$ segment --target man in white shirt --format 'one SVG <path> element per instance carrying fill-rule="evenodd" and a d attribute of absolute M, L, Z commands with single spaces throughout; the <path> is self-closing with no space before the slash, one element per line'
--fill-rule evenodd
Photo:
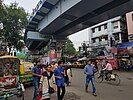
<path fill-rule="evenodd" d="M 105 68 L 101 69 L 104 71 L 106 71 L 106 75 L 105 73 L 106 78 L 104 79 L 108 79 L 108 74 L 112 74 L 113 69 L 111 64 L 107 61 L 106 60 L 106 64 Z"/>
<path fill-rule="evenodd" d="M 102 70 L 112 71 L 113 69 L 111 64 L 107 61 L 106 62 L 106 67 Z"/>

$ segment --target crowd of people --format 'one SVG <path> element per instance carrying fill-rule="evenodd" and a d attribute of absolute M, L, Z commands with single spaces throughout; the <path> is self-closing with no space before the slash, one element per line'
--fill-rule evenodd
<path fill-rule="evenodd" d="M 33 100 L 50 100 L 51 94 L 55 92 L 56 90 L 57 94 L 57 99 L 59 100 L 63 100 L 64 95 L 66 90 L 65 88 L 65 84 L 66 86 L 70 85 L 71 81 L 72 74 L 71 69 L 71 68 L 64 66 L 64 62 L 62 61 L 57 62 L 59 63 L 52 62 L 51 64 L 47 65 L 41 64 L 39 60 L 38 62 L 35 63 L 35 67 L 32 69 L 33 75 L 34 92 L 34 95 Z M 71 76 L 70 74 L 71 72 Z"/>
<path fill-rule="evenodd" d="M 65 87 L 71 84 L 72 71 L 70 67 L 69 67 L 64 66 L 64 62 L 62 61 L 57 62 L 59 63 L 52 62 L 52 63 L 48 65 L 44 65 L 42 64 L 38 61 L 39 62 L 36 62 L 35 66 L 32 70 L 33 74 L 34 94 L 33 100 L 50 100 L 51 96 L 52 93 L 57 92 L 57 100 L 63 100 L 66 91 Z M 100 60 L 99 62 L 99 60 L 95 63 L 89 60 L 84 68 L 84 74 L 86 74 L 86 80 L 85 87 L 85 91 L 88 92 L 88 88 L 90 81 L 92 85 L 92 92 L 94 96 L 97 96 L 96 92 L 95 79 L 95 72 L 99 71 L 99 75 L 103 72 L 101 71 L 106 71 L 106 75 L 107 77 L 108 73 L 112 73 L 112 69 L 113 71 L 111 64 L 107 61 L 105 61 L 105 66 L 106 67 L 102 68 L 103 67 Z"/>

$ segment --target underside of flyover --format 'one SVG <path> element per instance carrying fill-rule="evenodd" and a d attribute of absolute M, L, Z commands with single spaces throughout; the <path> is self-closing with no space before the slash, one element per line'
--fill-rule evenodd
<path fill-rule="evenodd" d="M 64 12 L 63 13 L 61 12 L 63 8 L 60 2 L 62 1 L 63 2 L 63 0 L 59 0 L 55 6 L 58 8 L 56 9 L 61 8 L 60 14 L 53 20 L 48 24 L 46 20 L 46 16 L 41 15 L 45 18 L 37 19 L 35 21 L 34 17 L 33 20 L 29 23 L 33 23 L 34 21 L 34 24 L 30 25 L 27 26 L 27 31 L 33 29 L 33 31 L 34 31 L 38 30 L 40 34 L 47 35 L 51 35 L 56 38 L 58 39 L 59 37 L 63 39 L 68 36 L 77 32 L 84 29 L 101 22 L 117 16 L 121 16 L 128 12 L 133 10 L 133 0 L 76 0 L 80 2 L 76 2 L 78 3 L 74 5 Z M 51 9 L 47 15 L 47 18 L 51 17 L 50 16 L 50 12 L 55 13 L 53 9 Z M 65 1 L 67 5 L 67 3 L 69 1 L 70 4 L 70 1 L 68 0 L 64 0 L 64 3 Z M 57 6 L 59 2 L 60 4 L 61 5 Z M 32 46 L 34 45 L 29 45 Z M 34 48 L 33 46 L 32 48 Z"/>

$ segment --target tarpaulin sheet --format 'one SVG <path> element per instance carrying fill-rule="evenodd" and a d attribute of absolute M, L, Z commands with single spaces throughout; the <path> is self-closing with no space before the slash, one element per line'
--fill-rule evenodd
<path fill-rule="evenodd" d="M 124 48 L 133 47 L 133 41 L 131 42 L 125 42 L 118 45 L 117 48 Z"/>

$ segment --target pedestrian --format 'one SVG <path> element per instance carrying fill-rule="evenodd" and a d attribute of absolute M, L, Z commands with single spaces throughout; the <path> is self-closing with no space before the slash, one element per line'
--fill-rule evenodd
<path fill-rule="evenodd" d="M 64 77 L 66 86 L 70 85 L 69 84 L 69 79 L 67 71 L 68 70 L 68 66 L 66 64 L 65 68 L 64 72 L 65 70 L 65 76 Z"/>
<path fill-rule="evenodd" d="M 70 66 L 66 66 L 65 69 L 65 82 L 68 87 L 71 83 L 72 75 L 72 70 Z"/>
<path fill-rule="evenodd" d="M 54 93 L 55 91 L 55 86 L 54 88 L 55 84 L 53 82 L 53 78 L 52 80 L 54 73 L 53 75 L 53 70 L 50 65 L 49 67 L 48 65 L 47 70 L 48 78 L 49 86 L 53 91 Z M 50 94 L 52 91 L 50 93 L 50 91 L 49 89 Z"/>
<path fill-rule="evenodd" d="M 55 91 L 57 91 L 57 88 L 55 82 L 55 78 L 54 74 L 53 74 L 50 80 L 53 88 L 54 88 Z M 56 69 L 58 65 L 56 62 L 52 62 L 49 66 L 51 71 L 54 72 L 55 68 Z M 51 66 L 51 64 L 52 64 L 52 65 Z"/>
<path fill-rule="evenodd" d="M 41 98 L 38 100 L 50 100 L 51 96 L 50 88 L 51 90 L 51 88 L 54 89 L 51 87 L 50 80 L 53 74 L 54 73 L 50 71 L 48 67 L 46 69 L 46 65 L 44 66 L 43 67 L 43 71 L 42 76 L 39 83 L 40 83 L 40 84 L 39 88 L 41 93 L 39 94 L 41 94 Z M 54 93 L 54 90 L 53 91 Z"/>
<path fill-rule="evenodd" d="M 66 63 L 68 64 L 67 74 L 69 79 L 69 85 L 71 85 L 72 75 L 73 77 L 72 72 L 71 63 L 70 62 Z"/>
<path fill-rule="evenodd" d="M 39 82 L 41 77 L 41 73 L 40 62 L 38 60 L 32 70 L 33 78 L 34 91 L 34 95 L 33 100 L 37 100 L 37 98 L 39 90 Z"/>
<path fill-rule="evenodd" d="M 91 81 L 93 92 L 92 92 L 94 96 L 98 96 L 96 94 L 95 79 L 94 74 L 96 72 L 96 68 L 95 67 L 91 65 L 91 61 L 88 61 L 87 64 L 84 69 L 84 73 L 86 74 L 86 80 L 85 91 L 88 92 L 88 86 L 90 82 Z"/>
<path fill-rule="evenodd" d="M 65 94 L 65 80 L 64 79 L 65 73 L 63 65 L 63 61 L 59 61 L 58 64 L 57 68 L 54 70 L 55 80 L 57 87 L 57 96 L 58 100 L 63 100 L 63 98 Z M 62 89 L 62 94 L 61 92 Z"/>
<path fill-rule="evenodd" d="M 100 60 L 97 60 L 97 67 L 99 75 L 100 76 L 102 69 L 102 64 Z"/>

